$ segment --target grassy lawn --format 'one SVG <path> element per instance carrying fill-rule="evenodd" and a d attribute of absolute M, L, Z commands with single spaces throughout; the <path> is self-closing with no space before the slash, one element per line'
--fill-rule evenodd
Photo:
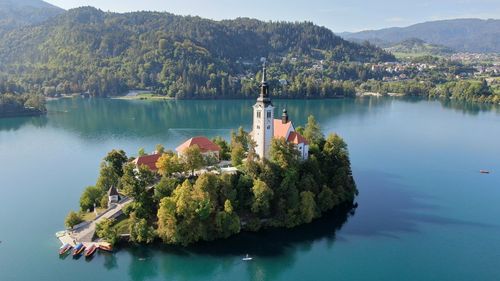
<path fill-rule="evenodd" d="M 114 226 L 117 230 L 118 234 L 129 234 L 129 230 L 130 220 L 131 219 L 127 218 L 125 219 L 124 219 L 115 224 L 115 226 Z"/>
<path fill-rule="evenodd" d="M 90 221 L 94 219 L 95 219 L 96 216 L 94 212 L 81 212 L 82 219 L 85 221 Z M 106 210 L 107 209 L 101 208 L 97 208 L 97 212 L 98 214 Z"/>

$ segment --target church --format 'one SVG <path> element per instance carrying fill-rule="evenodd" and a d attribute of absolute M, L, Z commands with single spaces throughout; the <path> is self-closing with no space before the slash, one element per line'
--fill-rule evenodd
<path fill-rule="evenodd" d="M 256 103 L 253 107 L 253 126 L 250 134 L 256 145 L 255 149 L 260 158 L 260 159 L 269 158 L 271 143 L 272 138 L 283 138 L 288 142 L 294 144 L 299 152 L 301 160 L 305 160 L 308 159 L 309 145 L 306 139 L 296 131 L 292 122 L 289 118 L 285 108 L 280 119 L 274 119 L 274 109 L 269 93 L 269 87 L 267 81 L 266 68 L 264 64 L 261 86 L 260 84 L 260 93 Z"/>

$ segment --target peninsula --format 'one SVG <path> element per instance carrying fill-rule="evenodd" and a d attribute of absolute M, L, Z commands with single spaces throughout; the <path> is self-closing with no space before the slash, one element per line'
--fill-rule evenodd
<path fill-rule="evenodd" d="M 71 212 L 66 219 L 68 230 L 58 235 L 63 243 L 84 243 L 91 244 L 105 242 L 114 244 L 122 237 L 133 243 L 151 243 L 158 238 L 168 244 L 188 245 L 194 242 L 225 238 L 243 231 L 257 231 L 262 228 L 279 227 L 289 228 L 308 223 L 328 211 L 352 209 L 357 190 L 351 171 L 349 156 L 346 143 L 336 133 L 325 137 L 313 116 L 309 116 L 305 127 L 295 127 L 285 108 L 279 118 L 275 118 L 275 109 L 269 94 L 269 87 L 264 66 L 259 96 L 253 108 L 253 120 L 252 131 L 248 133 L 241 128 L 231 134 L 231 140 L 228 144 L 221 136 L 211 140 L 202 136 L 193 137 L 177 147 L 175 152 L 166 150 L 160 144 L 150 156 L 141 149 L 137 157 L 127 157 L 125 151 L 113 150 L 104 158 L 96 184 L 85 189 L 80 200 L 80 212 Z"/>

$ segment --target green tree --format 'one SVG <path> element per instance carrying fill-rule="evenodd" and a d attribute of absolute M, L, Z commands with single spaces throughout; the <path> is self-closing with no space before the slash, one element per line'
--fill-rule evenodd
<path fill-rule="evenodd" d="M 316 205 L 313 192 L 308 191 L 304 191 L 300 193 L 300 212 L 303 223 L 307 223 L 311 222 L 316 215 Z"/>
<path fill-rule="evenodd" d="M 72 228 L 77 225 L 84 221 L 83 220 L 81 216 L 77 213 L 73 211 L 70 211 L 65 220 L 65 224 L 68 228 Z"/>
<path fill-rule="evenodd" d="M 221 160 L 230 160 L 231 158 L 231 150 L 228 143 L 223 138 L 218 136 L 219 137 L 214 138 L 212 141 L 216 144 L 221 148 L 220 152 L 220 156 Z"/>
<path fill-rule="evenodd" d="M 308 142 L 312 145 L 313 144 L 319 146 L 324 138 L 319 125 L 314 117 L 315 116 L 309 115 L 308 120 L 304 130 L 304 136 Z"/>
<path fill-rule="evenodd" d="M 130 236 L 130 240 L 135 243 L 143 243 L 148 244 L 153 242 L 156 236 L 156 233 L 153 227 L 149 226 L 146 219 L 140 219 L 136 217 L 135 213 L 132 213 L 130 217 L 130 223 L 129 228 Z"/>
<path fill-rule="evenodd" d="M 110 219 L 104 219 L 100 221 L 100 222 L 96 224 L 96 235 L 112 245 L 116 244 L 119 238 L 117 230 L 113 227 L 114 223 L 114 220 Z"/>
<path fill-rule="evenodd" d="M 80 198 L 80 207 L 82 211 L 93 210 L 95 205 L 96 206 L 100 206 L 100 201 L 102 197 L 105 192 L 100 188 L 94 186 L 90 186 L 85 189 Z"/>
<path fill-rule="evenodd" d="M 245 151 L 243 145 L 240 143 L 235 143 L 232 148 L 231 153 L 231 162 L 233 166 L 238 166 L 242 164 L 243 160 L 245 157 Z"/>
<path fill-rule="evenodd" d="M 123 166 L 128 160 L 126 153 L 122 150 L 112 150 L 112 151 L 108 153 L 106 157 L 104 159 L 108 164 L 112 166 L 116 174 L 120 177 L 123 175 Z"/>
<path fill-rule="evenodd" d="M 176 187 L 180 184 L 178 180 L 174 178 L 166 177 L 168 176 L 163 176 L 156 186 L 155 187 L 154 191 L 154 195 L 157 201 L 159 201 L 165 197 L 167 197 L 171 196 Z"/>
<path fill-rule="evenodd" d="M 270 156 L 272 161 L 281 167 L 281 168 L 286 169 L 297 167 L 299 160 L 299 153 L 295 145 L 286 141 L 284 138 L 273 138 L 271 141 Z"/>
<path fill-rule="evenodd" d="M 140 148 L 138 151 L 138 156 L 143 156 L 147 155 L 144 148 Z"/>
<path fill-rule="evenodd" d="M 253 196 L 253 200 L 251 208 L 252 212 L 261 214 L 265 216 L 269 215 L 271 205 L 271 201 L 273 197 L 274 193 L 272 189 L 270 189 L 266 183 L 260 180 L 254 180 L 254 183 L 252 189 Z"/>
<path fill-rule="evenodd" d="M 106 191 L 113 186 L 117 187 L 119 184 L 119 176 L 116 172 L 113 166 L 109 165 L 107 162 L 103 162 L 102 164 L 101 162 L 101 170 L 100 168 L 99 176 L 96 183 L 96 186 L 104 191 Z"/>
<path fill-rule="evenodd" d="M 318 194 L 318 206 L 322 212 L 324 212 L 330 210 L 335 206 L 336 202 L 334 195 L 334 192 L 329 188 L 325 186 L 321 189 L 323 190 Z"/>
<path fill-rule="evenodd" d="M 240 229 L 240 220 L 238 216 L 234 211 L 230 200 L 226 200 L 224 204 L 224 210 L 217 213 L 216 218 L 216 227 L 217 231 L 221 237 L 226 238 L 234 234 L 239 233 Z"/>
<path fill-rule="evenodd" d="M 157 154 L 163 154 L 165 151 L 165 149 L 163 145 L 161 144 L 157 144 L 155 148 L 156 155 Z"/>

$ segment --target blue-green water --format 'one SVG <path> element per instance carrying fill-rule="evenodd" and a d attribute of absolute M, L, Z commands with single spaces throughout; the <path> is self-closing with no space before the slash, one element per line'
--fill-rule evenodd
<path fill-rule="evenodd" d="M 132 155 L 142 146 L 151 151 L 158 142 L 172 149 L 186 138 L 196 135 L 229 136 L 230 129 L 240 126 L 250 128 L 252 101 L 175 101 L 161 102 L 75 99 L 49 102 L 49 115 L 39 118 L 0 119 L 0 280 L 256 280 L 500 280 L 500 109 L 459 104 L 444 105 L 439 102 L 394 100 L 390 99 L 289 101 L 274 101 L 279 109 L 286 105 L 291 118 L 301 124 L 309 114 L 315 114 L 325 132 L 339 132 L 349 144 L 354 175 L 360 191 L 356 213 L 345 219 L 326 218 L 307 226 L 287 231 L 271 231 L 259 234 L 243 234 L 228 240 L 198 245 L 188 249 L 169 247 L 161 249 L 157 246 L 126 249 L 112 255 L 99 254 L 91 261 L 58 258 L 57 250 L 60 244 L 53 234 L 63 228 L 63 220 L 69 209 L 76 209 L 80 193 L 85 186 L 94 184 L 100 160 L 112 148 L 122 148 Z M 245 263 L 240 259 L 246 252 L 256 257 L 254 261 Z M 478 174 L 480 169 L 493 170 L 491 175 Z"/>

